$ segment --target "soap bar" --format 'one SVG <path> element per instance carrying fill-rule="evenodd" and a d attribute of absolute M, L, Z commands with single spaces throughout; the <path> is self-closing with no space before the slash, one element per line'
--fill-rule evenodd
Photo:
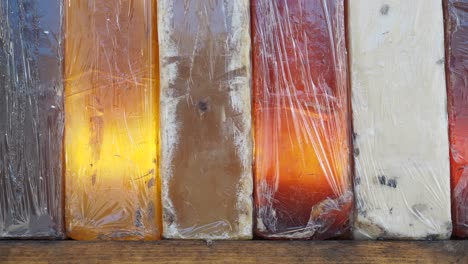
<path fill-rule="evenodd" d="M 344 0 L 323 1 L 317 0 L 304 1 L 290 0 L 252 0 L 253 13 L 253 66 L 255 158 L 254 172 L 255 182 L 255 216 L 256 222 L 255 233 L 260 237 L 274 239 L 326 239 L 346 234 L 350 229 L 350 220 L 352 216 L 353 198 L 350 168 L 350 111 L 347 57 L 344 26 Z"/>
<path fill-rule="evenodd" d="M 61 52 L 62 47 L 61 18 L 62 0 L 1 0 L 0 5 L 0 238 L 62 238 L 64 234 L 63 228 L 62 163 L 63 107 L 62 65 Z"/>
<path fill-rule="evenodd" d="M 444 63 L 444 34 L 442 0 L 414 0 L 410 1 L 390 0 L 349 0 L 349 15 L 350 59 L 352 82 L 352 100 L 354 131 L 356 214 L 354 225 L 354 235 L 356 239 L 445 239 L 450 237 L 452 228 L 450 212 L 450 183 L 447 104 Z"/>
<path fill-rule="evenodd" d="M 450 148 L 451 152 L 452 198 L 454 236 L 462 238 L 468 236 L 468 83 L 467 79 L 468 73 L 468 69 L 467 65 L 468 59 L 468 0 L 444 0 L 445 7 L 447 23 L 446 23 L 447 77 L 449 104 L 449 126 L 451 146 Z"/>
<path fill-rule="evenodd" d="M 160 238 L 161 230 L 160 182 L 158 166 L 159 115 L 157 102 L 159 97 L 156 19 L 156 1 L 136 1 L 130 0 L 110 1 L 106 0 L 80 1 L 67 0 L 65 7 L 65 108 L 66 202 L 66 230 L 69 237 L 79 240 L 152 240 Z"/>
<path fill-rule="evenodd" d="M 161 172 L 162 180 L 164 237 L 182 239 L 249 239 L 252 235 L 252 185 L 251 161 L 252 157 L 251 128 L 251 99 L 250 32 L 249 0 L 226 1 L 220 0 L 159 0 L 158 5 L 158 18 L 161 77 Z"/>

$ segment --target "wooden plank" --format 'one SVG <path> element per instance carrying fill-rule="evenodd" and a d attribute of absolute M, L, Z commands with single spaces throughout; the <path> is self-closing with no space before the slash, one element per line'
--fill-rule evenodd
<path fill-rule="evenodd" d="M 252 241 L 248 242 L 228 241 L 220 241 L 209 244 L 202 241 L 176 241 L 140 242 L 79 242 L 75 241 L 51 242 L 11 241 L 7 242 L 0 242 L 0 263 L 102 263 L 152 263 L 157 261 L 167 263 L 211 263 L 215 262 L 232 263 L 360 263 L 393 263 L 397 262 L 414 263 L 468 263 L 468 241 L 411 242 L 369 241 L 293 241 Z"/>

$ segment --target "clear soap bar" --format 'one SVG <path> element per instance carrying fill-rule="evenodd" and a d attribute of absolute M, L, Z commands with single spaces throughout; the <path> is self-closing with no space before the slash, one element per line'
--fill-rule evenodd
<path fill-rule="evenodd" d="M 340 236 L 349 232 L 352 213 L 353 201 L 350 167 L 350 111 L 347 57 L 345 35 L 344 0 L 323 1 L 317 0 L 304 1 L 290 0 L 252 0 L 253 64 L 255 160 L 254 168 L 255 186 L 255 233 L 260 237 L 272 239 L 326 239 Z"/>
<path fill-rule="evenodd" d="M 158 101 L 159 97 L 156 16 L 156 1 L 130 0 L 100 0 L 88 1 L 66 0 L 65 7 L 65 100 L 66 120 L 65 124 L 66 204 L 65 215 L 67 236 L 79 240 L 152 240 L 160 238 L 161 230 L 161 221 L 159 163 L 159 118 Z"/>
<path fill-rule="evenodd" d="M 62 62 L 62 0 L 1 0 L 0 5 L 0 238 L 62 238 L 64 234 L 63 228 L 62 161 L 63 109 Z"/>
<path fill-rule="evenodd" d="M 220 0 L 158 0 L 158 18 L 161 77 L 161 163 L 164 237 L 182 239 L 248 239 L 252 237 L 252 184 L 251 101 L 250 24 L 249 0 L 224 1 Z"/>
<path fill-rule="evenodd" d="M 446 239 L 450 237 L 452 228 L 450 209 L 450 173 L 447 114 L 447 101 L 444 66 L 444 28 L 442 0 L 414 0 L 410 1 L 390 0 L 349 0 L 349 33 L 354 137 L 356 210 L 354 225 L 354 235 L 356 239 Z"/>

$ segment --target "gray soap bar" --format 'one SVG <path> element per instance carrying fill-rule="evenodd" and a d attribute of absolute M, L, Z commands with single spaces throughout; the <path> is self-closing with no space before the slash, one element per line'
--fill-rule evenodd
<path fill-rule="evenodd" d="M 62 0 L 1 0 L 0 5 L 0 238 L 59 238 L 63 236 L 62 203 L 62 145 L 63 123 L 63 101 L 61 41 Z"/>

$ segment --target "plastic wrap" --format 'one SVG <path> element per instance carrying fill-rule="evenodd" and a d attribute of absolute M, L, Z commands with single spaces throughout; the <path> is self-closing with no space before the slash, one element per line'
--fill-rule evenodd
<path fill-rule="evenodd" d="M 355 176 L 356 212 L 354 226 L 355 239 L 444 239 L 450 237 L 452 228 L 450 213 L 450 182 L 447 113 L 447 102 L 444 67 L 444 41 L 442 1 L 438 0 L 351 0 L 349 4 L 349 32 L 355 158 Z"/>
<path fill-rule="evenodd" d="M 451 149 L 452 199 L 454 235 L 458 237 L 468 237 L 468 0 L 445 0 L 446 20 L 446 39 L 447 75 L 449 111 L 449 125 Z"/>
<path fill-rule="evenodd" d="M 62 151 L 63 117 L 61 20 L 62 16 L 62 5 L 60 0 L 0 0 L 0 238 L 59 238 L 63 236 L 62 203 Z"/>
<path fill-rule="evenodd" d="M 264 238 L 311 239 L 325 239 L 341 235 L 349 231 L 352 212 L 353 199 L 350 168 L 350 112 L 348 74 L 344 24 L 344 1 L 340 0 L 323 1 L 319 0 L 252 0 L 253 25 L 254 109 L 255 159 L 254 171 L 255 175 L 256 221 L 255 233 Z"/>
<path fill-rule="evenodd" d="M 87 1 L 65 0 L 65 108 L 66 119 L 65 126 L 66 190 L 66 232 L 72 239 L 87 240 L 101 239 L 130 240 L 152 240 L 160 237 L 161 229 L 159 162 L 159 116 L 158 103 L 159 97 L 156 19 L 156 0 L 91 0 Z"/>
<path fill-rule="evenodd" d="M 227 1 L 223 0 L 158 0 L 161 79 L 161 123 L 162 151 L 161 170 L 163 185 L 163 221 L 165 238 L 196 239 L 247 239 L 252 237 L 252 174 L 251 169 L 252 151 L 251 136 L 250 33 L 250 12 L 248 0 Z"/>

